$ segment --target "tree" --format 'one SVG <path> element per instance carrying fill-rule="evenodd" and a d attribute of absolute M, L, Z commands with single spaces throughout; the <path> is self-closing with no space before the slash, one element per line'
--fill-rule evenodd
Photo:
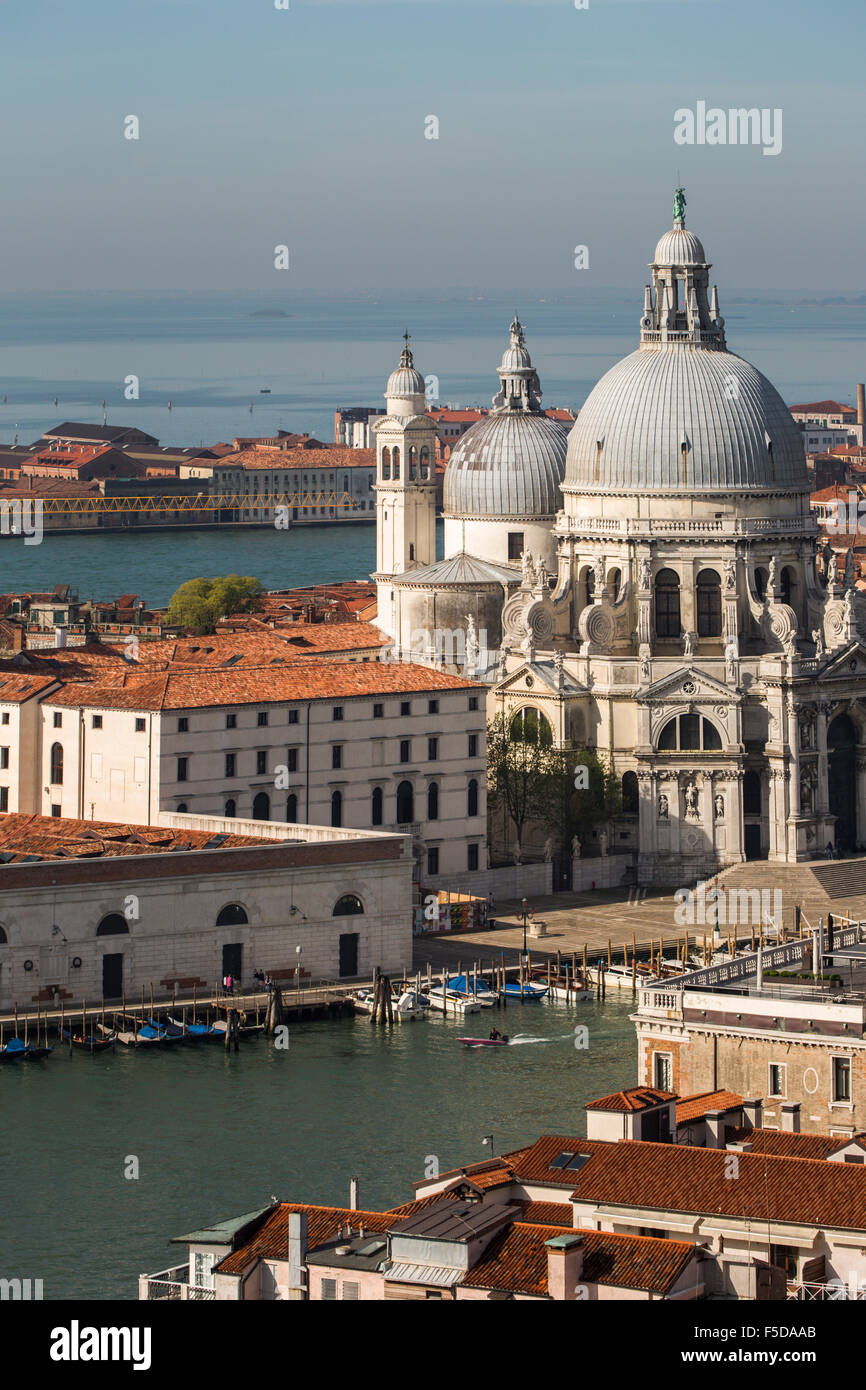
<path fill-rule="evenodd" d="M 488 724 L 487 741 L 488 805 L 491 810 L 504 810 L 514 826 L 518 842 L 522 841 L 524 829 L 527 822 L 537 818 L 540 804 L 541 787 L 546 767 L 549 741 L 541 731 L 549 725 L 534 723 L 516 728 L 514 719 L 500 713 Z"/>
<path fill-rule="evenodd" d="M 224 577 L 191 579 L 181 585 L 171 598 L 166 615 L 167 625 L 179 626 L 197 635 L 212 633 L 220 619 L 231 614 L 256 611 L 260 607 L 261 583 L 253 577 L 231 574 Z"/>
<path fill-rule="evenodd" d="M 606 760 L 594 750 L 568 743 L 548 750 L 544 776 L 540 784 L 538 798 L 539 818 L 554 831 L 562 852 L 569 853 L 574 834 L 584 841 L 592 829 L 607 822 L 621 812 L 621 794 L 619 782 Z"/>

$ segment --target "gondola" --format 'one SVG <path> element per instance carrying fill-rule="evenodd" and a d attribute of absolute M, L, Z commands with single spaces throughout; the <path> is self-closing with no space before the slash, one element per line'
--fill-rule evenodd
<path fill-rule="evenodd" d="M 108 1033 L 103 1038 L 98 1038 L 92 1035 L 85 1035 L 72 1031 L 70 1027 L 58 1026 L 58 1033 L 60 1038 L 71 1044 L 72 1048 L 88 1052 L 92 1054 L 106 1051 L 113 1048 L 117 1036 L 113 1031 Z"/>

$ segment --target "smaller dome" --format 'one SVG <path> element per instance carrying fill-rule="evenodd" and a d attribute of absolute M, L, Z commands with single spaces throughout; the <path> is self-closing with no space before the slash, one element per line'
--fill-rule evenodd
<path fill-rule="evenodd" d="M 682 226 L 675 226 L 660 238 L 655 249 L 652 264 L 669 266 L 693 264 L 706 264 L 706 255 L 701 241 L 694 233 Z"/>
<path fill-rule="evenodd" d="M 424 379 L 414 367 L 401 367 L 393 371 L 389 377 L 386 390 L 385 397 L 402 398 L 418 394 L 425 395 L 425 384 Z"/>
<path fill-rule="evenodd" d="M 524 345 L 515 345 L 507 348 L 503 354 L 500 365 L 501 369 L 507 372 L 523 370 L 532 366 L 530 355 Z"/>

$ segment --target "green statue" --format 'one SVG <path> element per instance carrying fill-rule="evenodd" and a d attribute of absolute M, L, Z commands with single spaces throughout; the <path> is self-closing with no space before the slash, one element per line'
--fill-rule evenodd
<path fill-rule="evenodd" d="M 675 190 L 673 212 L 674 222 L 684 222 L 684 214 L 686 203 L 685 193 L 683 187 L 679 187 Z"/>

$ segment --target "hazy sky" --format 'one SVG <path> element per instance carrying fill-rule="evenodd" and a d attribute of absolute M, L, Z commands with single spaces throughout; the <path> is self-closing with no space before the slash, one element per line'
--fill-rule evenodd
<path fill-rule="evenodd" d="M 678 170 L 688 196 L 687 223 L 702 236 L 721 287 L 866 292 L 863 264 L 866 8 L 863 0 L 594 0 L 582 11 L 570 0 L 294 0 L 282 11 L 270 0 L 0 0 L 2 151 L 1 274 L 6 289 L 141 289 L 510 286 L 642 286 L 654 242 L 667 225 Z M 710 107 L 782 108 L 782 153 L 767 157 L 759 146 L 676 146 L 673 112 L 703 100 Z M 290 270 L 274 270 L 274 246 L 290 247 Z M 124 139 L 124 119 L 133 114 L 141 123 L 139 140 Z M 574 270 L 574 246 L 589 247 L 589 270 Z M 424 138 L 428 116 L 439 118 L 439 139 Z"/>

